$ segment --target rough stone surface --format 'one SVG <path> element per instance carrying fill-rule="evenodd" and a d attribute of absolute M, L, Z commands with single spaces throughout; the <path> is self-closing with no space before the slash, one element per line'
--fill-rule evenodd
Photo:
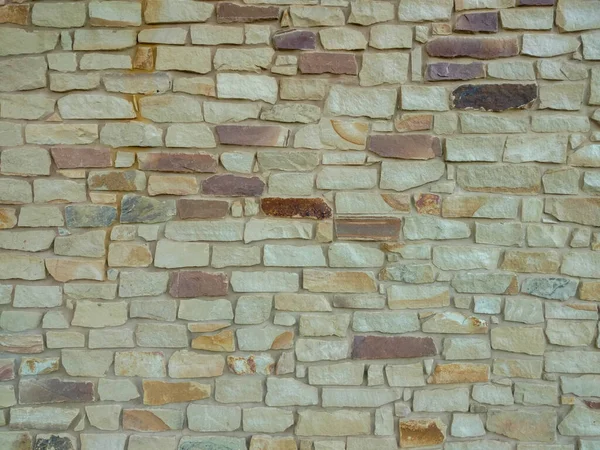
<path fill-rule="evenodd" d="M 197 0 L 113 0 L 24 2 L 0 0 L 0 408 L 0 450 L 391 450 L 411 448 L 458 450 L 588 450 L 600 448 L 600 366 L 598 330 L 600 291 L 600 68 L 600 1 L 592 0 L 245 0 L 240 2 Z"/>

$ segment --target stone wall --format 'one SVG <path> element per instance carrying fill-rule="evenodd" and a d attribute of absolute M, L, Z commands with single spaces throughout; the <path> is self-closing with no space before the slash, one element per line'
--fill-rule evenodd
<path fill-rule="evenodd" d="M 597 332 L 600 271 L 600 0 L 247 0 L 243 2 L 182 0 L 0 1 L 0 450 L 388 450 L 423 447 L 450 450 L 600 450 L 600 339 Z"/>

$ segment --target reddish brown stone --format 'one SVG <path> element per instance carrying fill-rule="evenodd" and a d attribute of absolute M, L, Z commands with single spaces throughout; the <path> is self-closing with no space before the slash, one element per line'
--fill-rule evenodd
<path fill-rule="evenodd" d="M 450 63 L 440 62 L 440 63 L 427 64 L 426 75 L 426 80 L 431 81 L 466 80 L 481 78 L 485 78 L 484 64 L 477 62 L 466 64 Z"/>
<path fill-rule="evenodd" d="M 401 219 L 397 218 L 339 218 L 335 220 L 335 228 L 336 234 L 339 239 L 348 240 L 377 241 L 381 241 L 398 240 L 401 227 Z"/>
<path fill-rule="evenodd" d="M 415 206 L 419 214 L 440 215 L 441 211 L 441 197 L 436 194 L 427 194 L 423 193 L 421 194 L 415 195 Z"/>
<path fill-rule="evenodd" d="M 433 126 L 433 114 L 404 114 L 401 116 L 397 116 L 394 121 L 395 127 L 398 132 L 419 131 L 430 130 Z"/>
<path fill-rule="evenodd" d="M 8 5 L 0 7 L 0 24 L 8 23 L 22 25 L 27 25 L 28 21 L 29 11 L 29 5 Z"/>
<path fill-rule="evenodd" d="M 457 57 L 470 57 L 478 59 L 490 59 L 515 56 L 519 54 L 519 46 L 517 37 L 493 38 L 465 37 L 459 37 L 449 36 L 447 37 L 442 37 L 429 41 L 426 45 L 426 50 L 429 56 L 436 57 L 450 58 Z"/>
<path fill-rule="evenodd" d="M 519 0 L 518 2 L 518 6 L 551 6 L 555 5 L 555 0 Z"/>
<path fill-rule="evenodd" d="M 314 50 L 316 47 L 316 33 L 308 30 L 299 30 L 294 29 L 290 30 L 281 31 L 273 35 L 272 39 L 274 47 L 279 50 Z"/>
<path fill-rule="evenodd" d="M 54 147 L 50 149 L 55 164 L 58 169 L 89 168 L 94 168 L 111 167 L 111 156 L 109 148 L 68 147 Z"/>
<path fill-rule="evenodd" d="M 237 196 L 259 196 L 263 193 L 265 185 L 264 181 L 258 177 L 247 177 L 230 174 L 224 174 L 222 175 L 215 175 L 210 177 L 202 182 L 202 193 L 212 195 Z"/>
<path fill-rule="evenodd" d="M 179 271 L 171 273 L 171 281 L 169 290 L 170 296 L 181 298 L 187 298 L 207 296 L 210 297 L 227 295 L 228 289 L 228 276 L 224 273 L 212 273 L 200 271 Z"/>
<path fill-rule="evenodd" d="M 139 169 L 144 170 L 189 173 L 213 173 L 217 171 L 218 162 L 216 158 L 212 155 L 205 153 L 171 152 L 154 152 L 150 153 L 138 153 Z"/>
<path fill-rule="evenodd" d="M 126 430 L 131 430 L 143 432 L 153 432 L 168 431 L 172 429 L 151 410 L 143 409 L 125 409 L 123 412 L 123 428 Z"/>
<path fill-rule="evenodd" d="M 229 204 L 227 201 L 215 200 L 189 199 L 179 199 L 177 202 L 177 210 L 181 219 L 213 219 L 226 217 L 229 209 Z"/>
<path fill-rule="evenodd" d="M 389 337 L 379 336 L 355 336 L 353 342 L 352 359 L 385 359 L 408 358 L 413 358 L 429 356 L 434 356 L 438 353 L 434 342 L 431 337 L 422 337 L 400 336 Z"/>
<path fill-rule="evenodd" d="M 0 334 L 0 352 L 14 353 L 19 354 L 42 353 L 44 350 L 44 342 L 42 334 L 29 334 L 25 335 L 11 334 Z"/>
<path fill-rule="evenodd" d="M 286 147 L 289 135 L 289 129 L 281 126 L 273 125 L 255 126 L 233 125 L 217 125 L 215 129 L 221 144 L 248 146 Z"/>
<path fill-rule="evenodd" d="M 93 382 L 89 381 L 75 381 L 56 379 L 38 378 L 27 378 L 21 380 L 19 384 L 19 404 L 26 404 L 62 403 L 81 402 L 91 402 L 95 401 L 95 387 Z"/>
<path fill-rule="evenodd" d="M 591 409 L 600 409 L 600 402 L 598 401 L 587 400 L 583 400 L 584 403 Z"/>
<path fill-rule="evenodd" d="M 494 33 L 498 32 L 499 27 L 498 22 L 498 12 L 494 11 L 495 12 L 469 13 L 463 14 L 458 17 L 456 22 L 455 29 L 457 31 L 482 32 L 489 32 Z"/>
<path fill-rule="evenodd" d="M 0 381 L 5 381 L 14 379 L 15 375 L 14 364 L 14 359 L 2 359 L 0 362 Z"/>
<path fill-rule="evenodd" d="M 299 56 L 299 69 L 301 73 L 308 74 L 319 74 L 328 73 L 337 74 L 358 75 L 358 66 L 356 58 L 354 54 L 340 53 L 310 52 L 312 53 L 304 53 Z"/>
<path fill-rule="evenodd" d="M 476 109 L 488 111 L 501 111 L 518 108 L 524 108 L 533 102 L 537 97 L 537 86 L 534 84 L 510 84 L 498 84 L 462 85 L 453 91 L 453 107 L 457 109 Z"/>
<path fill-rule="evenodd" d="M 228 2 L 218 2 L 216 11 L 218 23 L 250 23 L 259 21 L 274 20 L 279 20 L 279 8 L 274 6 L 252 6 L 240 5 Z"/>
<path fill-rule="evenodd" d="M 272 197 L 261 199 L 261 208 L 264 213 L 269 216 L 299 218 L 307 218 L 324 219 L 332 217 L 332 211 L 329 205 L 321 198 L 283 198 Z"/>
<path fill-rule="evenodd" d="M 383 135 L 371 135 L 368 142 L 368 150 L 383 157 L 402 159 L 414 159 L 425 160 L 434 158 L 441 155 L 441 144 L 439 138 L 430 135 L 422 134 L 400 135 L 385 134 Z"/>

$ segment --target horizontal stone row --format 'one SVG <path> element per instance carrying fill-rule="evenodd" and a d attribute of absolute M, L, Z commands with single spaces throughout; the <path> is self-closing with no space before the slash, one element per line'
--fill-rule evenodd
<path fill-rule="evenodd" d="M 30 23 L 39 27 L 72 28 L 81 27 L 87 24 L 93 27 L 117 27 L 140 26 L 144 22 L 150 24 L 192 22 L 205 22 L 214 14 L 218 23 L 247 23 L 279 20 L 282 12 L 281 8 L 274 6 L 241 5 L 225 2 L 215 5 L 187 0 L 153 0 L 144 5 L 144 10 L 139 2 L 125 1 L 115 4 L 104 1 L 93 1 L 90 5 L 74 2 L 27 5 L 7 5 L 0 9 L 0 22 L 24 25 Z M 435 1 L 427 5 L 420 4 L 419 0 L 401 0 L 395 14 L 395 5 L 383 2 L 366 5 L 350 3 L 350 12 L 347 21 L 343 8 L 326 6 L 301 5 L 293 5 L 283 12 L 285 21 L 299 27 L 326 26 L 343 26 L 349 24 L 367 25 L 397 19 L 403 22 L 442 21 L 451 19 L 454 5 L 452 0 Z M 555 1 L 512 1 L 483 3 L 473 0 L 457 5 L 456 11 L 485 8 L 507 8 L 500 11 L 502 26 L 507 29 L 533 29 L 550 30 L 554 23 L 554 9 L 546 7 L 554 5 Z M 598 9 L 594 2 L 559 2 L 556 11 L 556 24 L 564 31 L 577 31 L 600 27 L 597 17 Z M 475 31 L 498 32 L 498 12 L 485 13 L 468 13 L 458 15 L 455 31 Z M 541 8 L 509 9 L 516 6 L 537 6 Z"/>

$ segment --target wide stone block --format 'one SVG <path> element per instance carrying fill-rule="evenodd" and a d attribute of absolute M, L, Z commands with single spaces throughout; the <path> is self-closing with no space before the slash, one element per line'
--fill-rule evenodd
<path fill-rule="evenodd" d="M 425 47 L 428 54 L 433 57 L 451 58 L 458 57 L 469 57 L 483 60 L 509 57 L 518 55 L 519 51 L 519 46 L 517 38 L 512 37 L 500 38 L 453 37 L 440 37 L 429 41 Z"/>
<path fill-rule="evenodd" d="M 226 296 L 228 289 L 228 278 L 226 274 L 222 273 L 213 273 L 198 271 L 179 271 L 172 273 L 169 292 L 173 297 L 182 298 L 188 298 L 206 296 Z"/>
<path fill-rule="evenodd" d="M 289 131 L 287 128 L 273 125 L 265 126 L 224 125 L 216 125 L 215 130 L 221 144 L 247 146 L 276 147 L 283 147 L 287 146 Z"/>
<path fill-rule="evenodd" d="M 266 6 L 240 5 L 228 2 L 220 2 L 217 6 L 217 23 L 250 23 L 264 21 L 277 20 L 279 17 L 279 7 L 275 6 Z"/>
<path fill-rule="evenodd" d="M 518 109 L 525 108 L 537 99 L 537 85 L 533 84 L 486 84 L 482 85 L 461 85 L 452 92 L 453 98 L 453 107 L 456 109 L 477 109 L 485 111 L 504 111 L 510 109 Z"/>
<path fill-rule="evenodd" d="M 358 75 L 358 64 L 355 55 L 347 53 L 304 52 L 299 56 L 298 65 L 300 72 L 304 74 L 319 74 L 328 73 L 335 74 Z"/>
<path fill-rule="evenodd" d="M 431 338 L 412 337 L 404 336 L 393 337 L 371 336 L 355 336 L 353 341 L 352 356 L 353 359 L 383 359 L 412 358 L 437 355 L 438 352 L 434 342 Z"/>

